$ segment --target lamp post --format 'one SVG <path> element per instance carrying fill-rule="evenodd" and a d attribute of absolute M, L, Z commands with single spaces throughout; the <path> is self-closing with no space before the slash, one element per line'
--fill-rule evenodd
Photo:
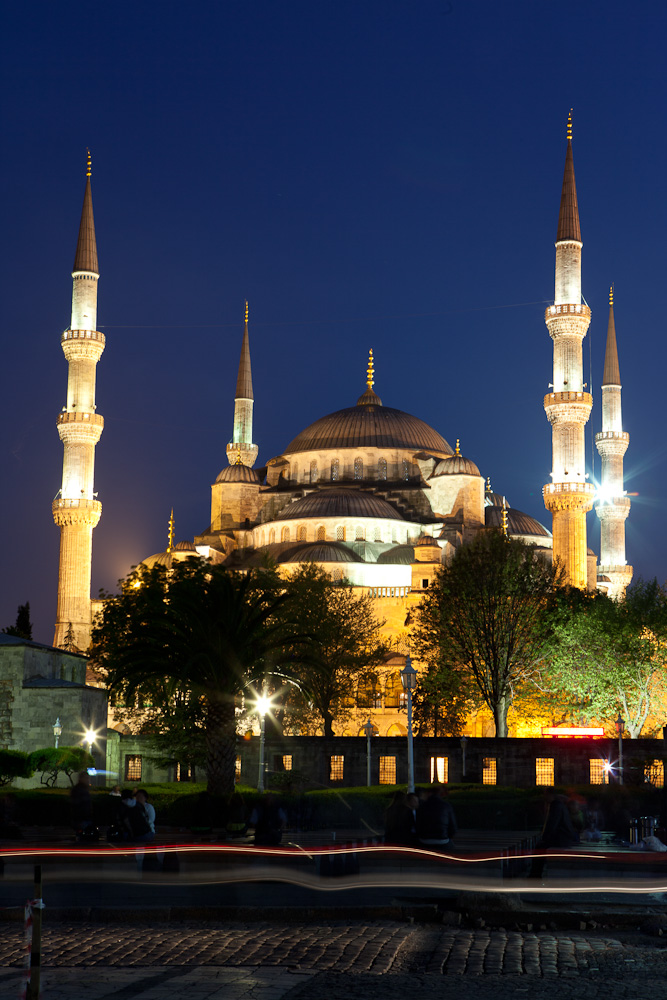
<path fill-rule="evenodd" d="M 625 724 L 624 720 L 619 711 L 619 714 L 615 722 L 618 738 L 619 766 L 619 784 L 624 785 L 623 769 L 623 757 L 622 740 Z"/>
<path fill-rule="evenodd" d="M 367 739 L 367 786 L 370 787 L 371 783 L 371 738 L 374 731 L 374 727 L 370 717 L 363 728 Z"/>
<path fill-rule="evenodd" d="M 52 728 L 55 742 L 55 747 L 57 750 L 59 743 L 59 739 L 62 733 L 62 726 L 58 717 Z"/>
<path fill-rule="evenodd" d="M 408 748 L 408 795 L 415 792 L 414 773 L 413 735 L 412 722 L 412 692 L 416 688 L 417 678 L 417 673 L 412 665 L 410 656 L 407 654 L 405 662 L 405 667 L 400 673 L 402 685 L 407 695 Z"/>
<path fill-rule="evenodd" d="M 84 741 L 88 748 L 88 752 L 92 755 L 92 749 L 97 735 L 95 731 L 89 728 L 85 733 L 84 737 Z"/>
<path fill-rule="evenodd" d="M 464 734 L 460 739 L 460 743 L 462 754 L 462 776 L 465 780 L 466 774 L 466 756 L 467 738 Z"/>
<path fill-rule="evenodd" d="M 271 700 L 266 694 L 266 690 L 264 687 L 262 695 L 257 698 L 256 705 L 256 709 L 260 718 L 260 749 L 259 760 L 258 791 L 265 792 L 265 775 L 266 771 L 265 756 L 265 725 L 266 715 L 271 706 Z"/>

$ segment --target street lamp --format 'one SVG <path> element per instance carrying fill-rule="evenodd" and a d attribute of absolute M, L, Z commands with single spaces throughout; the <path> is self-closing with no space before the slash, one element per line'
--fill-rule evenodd
<path fill-rule="evenodd" d="M 623 756 L 622 741 L 625 725 L 624 719 L 621 717 L 620 712 L 615 722 L 616 729 L 618 736 L 619 764 L 619 784 L 623 785 L 624 782 L 623 777 Z"/>
<path fill-rule="evenodd" d="M 412 665 L 410 657 L 408 653 L 405 660 L 405 667 L 400 673 L 402 685 L 407 694 L 408 749 L 408 795 L 415 792 L 414 773 L 413 735 L 412 722 L 412 692 L 415 690 L 417 681 L 417 673 Z"/>
<path fill-rule="evenodd" d="M 260 748 L 259 763 L 258 786 L 258 791 L 265 792 L 265 774 L 266 770 L 265 759 L 265 726 L 266 714 L 270 711 L 271 705 L 271 698 L 266 695 L 266 690 L 264 687 L 262 695 L 257 697 L 256 704 L 256 709 L 260 719 Z"/>
<path fill-rule="evenodd" d="M 84 733 L 84 741 L 88 747 L 88 751 L 92 756 L 92 748 L 94 743 L 96 739 L 96 731 L 89 729 Z"/>
<path fill-rule="evenodd" d="M 55 747 L 57 750 L 59 743 L 59 739 L 62 733 L 62 726 L 58 717 L 52 728 L 55 742 Z"/>
<path fill-rule="evenodd" d="M 371 783 L 371 738 L 374 733 L 374 726 L 370 717 L 369 718 L 363 729 L 366 735 L 367 741 L 367 786 L 370 787 Z"/>
<path fill-rule="evenodd" d="M 462 754 L 462 776 L 465 780 L 466 774 L 466 756 L 467 738 L 464 734 L 460 739 L 460 743 Z"/>

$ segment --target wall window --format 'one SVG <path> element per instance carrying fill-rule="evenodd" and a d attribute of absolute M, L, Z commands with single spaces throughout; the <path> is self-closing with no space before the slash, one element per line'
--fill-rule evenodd
<path fill-rule="evenodd" d="M 297 541 L 306 541 L 306 529 L 305 525 L 300 525 L 297 529 Z"/>
<path fill-rule="evenodd" d="M 175 772 L 175 780 L 178 782 L 187 782 L 193 780 L 193 770 L 190 765 L 177 762 Z"/>
<path fill-rule="evenodd" d="M 317 529 L 316 537 L 318 541 L 325 541 L 326 537 L 325 527 L 321 524 Z"/>
<path fill-rule="evenodd" d="M 605 784 L 607 779 L 607 772 L 604 765 L 608 765 L 608 761 L 598 758 L 593 758 L 589 760 L 589 782 L 591 785 L 596 784 Z"/>
<path fill-rule="evenodd" d="M 536 758 L 535 769 L 536 785 L 551 786 L 555 785 L 555 775 L 554 758 Z"/>
<path fill-rule="evenodd" d="M 285 542 L 290 540 L 290 529 L 287 527 L 283 527 L 281 531 L 281 541 Z"/>
<path fill-rule="evenodd" d="M 375 529 L 375 542 L 382 542 L 382 530 L 380 526 L 376 526 Z"/>
<path fill-rule="evenodd" d="M 651 784 L 656 787 L 664 787 L 664 761 L 659 758 L 644 764 L 644 777 L 646 782 Z"/>
<path fill-rule="evenodd" d="M 339 481 L 339 459 L 336 458 L 331 461 L 331 481 Z"/>
<path fill-rule="evenodd" d="M 315 484 L 318 480 L 318 466 L 316 461 L 311 461 L 310 466 L 310 482 Z"/>
<path fill-rule="evenodd" d="M 409 464 L 405 458 L 402 462 L 402 478 L 407 481 L 409 478 Z"/>
<path fill-rule="evenodd" d="M 433 783 L 437 782 L 441 784 L 445 784 L 448 783 L 448 757 L 430 757 L 430 781 Z"/>
<path fill-rule="evenodd" d="M 346 535 L 346 531 L 344 526 L 338 526 L 337 528 L 336 535 L 337 541 L 345 541 Z"/>
<path fill-rule="evenodd" d="M 356 528 L 355 541 L 365 541 L 365 534 L 364 527 L 360 525 L 357 525 Z"/>
<path fill-rule="evenodd" d="M 379 756 L 379 784 L 396 785 L 396 756 Z"/>
<path fill-rule="evenodd" d="M 497 758 L 484 757 L 483 760 L 483 784 L 488 785 L 495 785 L 497 782 Z"/>
<path fill-rule="evenodd" d="M 344 755 L 330 755 L 330 769 L 329 780 L 332 782 L 342 782 L 344 777 Z"/>
<path fill-rule="evenodd" d="M 286 771 L 292 771 L 293 760 L 292 755 L 283 755 L 282 759 L 283 769 Z"/>
<path fill-rule="evenodd" d="M 382 707 L 382 696 L 378 678 L 376 674 L 369 674 L 367 677 L 360 680 L 358 686 L 358 694 L 357 703 L 359 708 L 372 709 L 377 709 Z"/>
<path fill-rule="evenodd" d="M 385 458 L 380 458 L 378 461 L 378 479 L 385 481 L 387 480 L 387 462 Z"/>
<path fill-rule="evenodd" d="M 387 678 L 385 689 L 385 706 L 387 709 L 392 708 L 398 708 L 401 704 L 401 697 L 404 693 L 400 675 L 400 673 L 394 673 Z"/>
<path fill-rule="evenodd" d="M 125 780 L 128 781 L 137 782 L 142 780 L 142 757 L 139 755 L 127 755 L 125 758 Z"/>
<path fill-rule="evenodd" d="M 354 479 L 359 480 L 363 479 L 363 459 L 360 457 L 356 457 L 354 460 Z"/>
<path fill-rule="evenodd" d="M 333 580 L 336 584 L 342 582 L 343 578 L 343 572 L 339 569 L 335 569 L 333 572 Z"/>

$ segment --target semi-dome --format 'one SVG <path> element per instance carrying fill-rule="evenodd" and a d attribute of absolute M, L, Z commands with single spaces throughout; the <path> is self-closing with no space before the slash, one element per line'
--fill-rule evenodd
<path fill-rule="evenodd" d="M 402 515 L 389 503 L 382 498 L 371 493 L 360 489 L 332 489 L 324 488 L 307 495 L 284 508 L 276 515 L 276 520 L 333 517 L 377 518 L 403 520 Z"/>
<path fill-rule="evenodd" d="M 459 475 L 463 474 L 475 476 L 481 476 L 478 468 L 473 461 L 459 454 L 455 454 L 450 457 L 440 461 L 435 468 L 430 478 L 433 478 L 444 475 Z"/>
<path fill-rule="evenodd" d="M 361 396 L 357 405 L 336 411 L 317 420 L 296 436 L 283 453 L 287 455 L 292 453 L 367 447 L 430 452 L 440 458 L 452 454 L 452 448 L 440 434 L 420 419 L 396 409 L 383 406 L 375 393 L 370 390 Z"/>
<path fill-rule="evenodd" d="M 340 543 L 320 541 L 293 546 L 281 553 L 277 558 L 278 563 L 310 562 L 325 563 L 357 563 L 363 561 L 360 557 Z"/>
<path fill-rule="evenodd" d="M 388 550 L 380 554 L 377 560 L 378 564 L 393 565 L 409 565 L 414 563 L 414 549 L 412 545 L 403 544 L 395 546 Z"/>
<path fill-rule="evenodd" d="M 513 536 L 525 535 L 551 537 L 551 532 L 537 520 L 531 516 L 511 507 L 504 508 L 498 505 L 485 507 L 485 526 L 502 529 L 502 522 L 503 508 L 507 514 L 507 529 L 509 534 Z"/>
<path fill-rule="evenodd" d="M 248 466 L 238 463 L 236 463 L 223 469 L 216 479 L 216 483 L 244 483 L 261 484 L 260 478 L 257 472 Z"/>

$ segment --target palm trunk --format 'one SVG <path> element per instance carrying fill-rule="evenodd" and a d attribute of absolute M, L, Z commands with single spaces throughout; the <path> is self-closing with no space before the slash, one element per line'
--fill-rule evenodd
<path fill-rule="evenodd" d="M 234 791 L 235 783 L 236 741 L 236 724 L 234 699 L 224 700 L 214 695 L 208 695 L 206 699 L 206 722 L 205 737 L 206 749 L 207 791 L 213 796 L 228 796 Z"/>

